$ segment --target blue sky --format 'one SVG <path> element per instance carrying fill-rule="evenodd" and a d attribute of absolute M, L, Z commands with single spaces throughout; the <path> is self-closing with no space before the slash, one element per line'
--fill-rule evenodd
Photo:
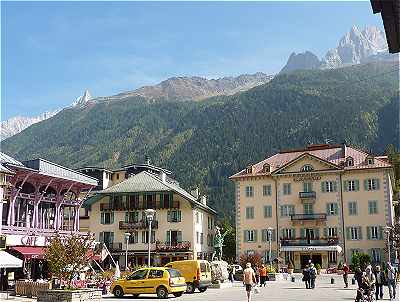
<path fill-rule="evenodd" d="M 372 25 L 382 27 L 381 15 L 373 15 L 369 1 L 359 2 L 163 2 L 1 2 L 1 120 L 17 115 L 31 116 L 68 105 L 87 89 L 95 96 L 106 96 L 148 85 L 155 84 L 171 76 L 196 75 L 212 78 L 258 72 L 275 73 L 281 69 L 292 51 L 299 52 L 309 50 L 322 57 L 328 49 L 335 46 L 340 38 L 354 24 L 359 26 Z"/>

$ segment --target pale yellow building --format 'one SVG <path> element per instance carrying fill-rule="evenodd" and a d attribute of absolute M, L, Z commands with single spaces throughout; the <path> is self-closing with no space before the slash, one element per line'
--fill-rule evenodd
<path fill-rule="evenodd" d="M 169 177 L 163 170 L 150 172 L 146 169 L 136 174 L 127 175 L 118 170 L 119 180 L 112 172 L 109 178 L 116 183 L 106 188 L 98 191 L 85 202 L 86 213 L 81 215 L 81 231 L 87 230 L 95 234 L 97 240 L 104 243 L 121 266 L 125 268 L 125 259 L 126 251 L 128 247 L 128 265 L 135 265 L 147 264 L 148 232 L 148 224 L 144 213 L 145 209 L 153 209 L 157 211 L 152 223 L 151 242 L 151 259 L 155 265 L 162 265 L 170 261 L 185 259 L 211 259 L 213 249 L 212 245 L 216 212 L 207 205 L 207 200 L 205 196 L 199 196 L 198 190 L 189 193 L 180 187 L 179 183 Z M 128 246 L 126 242 L 126 232 L 129 236 Z"/>
<path fill-rule="evenodd" d="M 393 171 L 385 156 L 376 157 L 343 144 L 344 145 L 312 145 L 302 150 L 282 151 L 231 176 L 235 184 L 236 225 L 237 243 L 237 257 L 244 253 L 260 253 L 268 263 L 269 259 L 269 243 L 268 228 L 271 228 L 271 258 L 281 257 L 287 265 L 291 260 L 297 269 L 302 268 L 310 259 L 315 263 L 321 264 L 323 269 L 336 265 L 340 262 L 351 262 L 352 254 L 357 251 L 370 254 L 374 262 L 382 262 L 387 256 L 385 252 L 386 243 L 385 226 L 393 224 L 393 203 L 392 193 Z"/>

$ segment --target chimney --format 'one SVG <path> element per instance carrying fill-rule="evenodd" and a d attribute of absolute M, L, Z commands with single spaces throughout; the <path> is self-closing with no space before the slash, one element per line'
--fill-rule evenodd
<path fill-rule="evenodd" d="M 195 197 L 196 199 L 196 201 L 199 197 L 199 189 L 197 186 L 195 189 L 191 191 L 191 195 Z"/>
<path fill-rule="evenodd" d="M 162 172 L 160 174 L 160 178 L 163 183 L 166 183 L 166 173 Z"/>
<path fill-rule="evenodd" d="M 208 196 L 204 195 L 202 196 L 201 197 L 201 202 L 203 205 L 207 205 L 207 197 Z"/>
<path fill-rule="evenodd" d="M 347 150 L 346 141 L 343 141 L 341 148 L 342 150 L 342 158 L 346 158 L 347 156 Z"/>

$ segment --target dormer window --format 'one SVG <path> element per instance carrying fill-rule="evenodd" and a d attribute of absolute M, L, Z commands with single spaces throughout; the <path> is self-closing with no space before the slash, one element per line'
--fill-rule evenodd
<path fill-rule="evenodd" d="M 346 161 L 346 165 L 347 167 L 354 166 L 354 160 L 353 158 L 349 156 L 350 157 L 347 157 Z"/>
<path fill-rule="evenodd" d="M 366 159 L 367 165 L 373 165 L 374 163 L 374 157 L 372 156 L 368 156 Z"/>
<path fill-rule="evenodd" d="M 246 168 L 246 173 L 248 174 L 252 174 L 253 172 L 253 165 L 252 167 L 251 165 Z"/>
<path fill-rule="evenodd" d="M 265 173 L 269 173 L 270 171 L 270 165 L 266 163 L 266 164 L 263 165 L 263 172 Z"/>
<path fill-rule="evenodd" d="M 304 165 L 301 169 L 302 172 L 310 172 L 314 170 L 313 166 L 308 164 Z"/>

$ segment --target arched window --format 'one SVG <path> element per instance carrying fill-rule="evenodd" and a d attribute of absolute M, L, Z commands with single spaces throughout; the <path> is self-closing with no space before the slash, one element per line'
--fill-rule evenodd
<path fill-rule="evenodd" d="M 368 155 L 366 159 L 367 165 L 373 165 L 374 163 L 374 157 L 370 155 L 369 156 Z"/>
<path fill-rule="evenodd" d="M 350 155 L 348 158 L 347 156 L 346 162 L 346 166 L 350 167 L 348 166 L 354 166 L 354 160 Z"/>
<path fill-rule="evenodd" d="M 263 172 L 265 173 L 269 173 L 270 171 L 270 165 L 267 163 L 263 165 Z"/>
<path fill-rule="evenodd" d="M 305 165 L 301 168 L 302 173 L 303 172 L 309 172 L 314 170 L 313 166 L 309 164 L 307 164 Z"/>

